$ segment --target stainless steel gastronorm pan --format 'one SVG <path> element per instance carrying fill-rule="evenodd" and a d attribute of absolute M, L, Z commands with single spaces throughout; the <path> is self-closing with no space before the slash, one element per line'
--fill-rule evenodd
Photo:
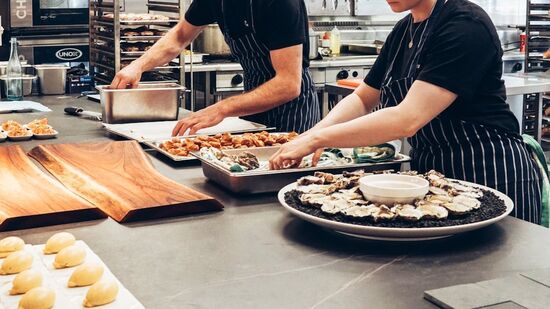
<path fill-rule="evenodd" d="M 295 169 L 290 169 L 274 171 L 268 170 L 233 173 L 216 163 L 201 157 L 199 153 L 191 153 L 198 158 L 202 163 L 203 174 L 210 180 L 216 183 L 234 193 L 241 194 L 254 194 L 261 193 L 276 192 L 285 186 L 301 177 L 308 175 L 312 175 L 315 171 L 322 171 L 339 174 L 345 171 L 353 171 L 361 168 L 367 172 L 392 169 L 398 171 L 401 169 L 401 164 L 411 161 L 409 156 L 399 154 L 395 160 L 390 162 L 376 163 L 351 164 L 347 165 L 326 167 L 318 167 Z M 232 150 L 223 150 L 227 155 L 234 155 L 246 151 L 250 152 L 257 156 L 260 161 L 267 160 L 277 151 L 279 147 L 266 147 L 264 148 L 238 149 Z"/>
<path fill-rule="evenodd" d="M 100 93 L 103 121 L 110 124 L 119 123 L 155 121 L 177 120 L 179 108 L 183 93 L 185 88 L 175 83 L 144 83 L 135 88 L 121 89 L 110 89 L 109 86 L 96 86 Z"/>

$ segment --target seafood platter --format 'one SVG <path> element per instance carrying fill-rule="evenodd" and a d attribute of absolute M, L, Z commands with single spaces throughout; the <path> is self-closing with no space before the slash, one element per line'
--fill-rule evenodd
<path fill-rule="evenodd" d="M 14 141 L 24 141 L 32 139 L 33 137 L 37 139 L 49 139 L 57 137 L 58 133 L 52 126 L 48 124 L 48 118 L 43 118 L 41 119 L 37 119 L 32 121 L 27 124 L 20 124 L 19 122 L 11 120 L 2 123 L 0 133 L 0 143 L 7 140 Z"/>
<path fill-rule="evenodd" d="M 210 180 L 234 193 L 245 194 L 276 192 L 293 180 L 317 171 L 329 171 L 333 173 L 340 173 L 346 170 L 362 168 L 367 171 L 388 170 L 386 169 L 401 170 L 401 164 L 410 161 L 409 157 L 399 153 L 391 143 L 373 147 L 364 147 L 353 149 L 325 149 L 317 165 L 313 167 L 312 160 L 312 155 L 305 157 L 299 166 L 281 170 L 269 170 L 269 159 L 279 150 L 281 146 L 264 147 L 241 149 L 222 149 L 204 147 L 197 151 L 190 153 L 201 160 L 204 175 Z"/>
<path fill-rule="evenodd" d="M 362 170 L 337 174 L 317 172 L 312 175 L 299 178 L 296 182 L 286 186 L 279 193 L 279 201 L 291 213 L 305 220 L 344 234 L 367 238 L 400 241 L 414 241 L 440 238 L 481 228 L 494 223 L 506 217 L 513 210 L 513 203 L 507 196 L 495 190 L 475 184 L 446 178 L 443 174 L 433 171 L 421 175 L 413 171 L 394 173 L 390 171 L 383 171 L 377 175 Z"/>
<path fill-rule="evenodd" d="M 70 232 L 59 232 L 49 238 L 46 244 L 33 246 L 25 243 L 21 238 L 12 236 L 0 240 L 0 308 L 13 309 L 42 308 L 65 309 L 98 307 L 108 309 L 140 309 L 145 308 L 121 283 L 107 267 L 103 261 L 89 248 L 85 242 L 76 239 Z"/>

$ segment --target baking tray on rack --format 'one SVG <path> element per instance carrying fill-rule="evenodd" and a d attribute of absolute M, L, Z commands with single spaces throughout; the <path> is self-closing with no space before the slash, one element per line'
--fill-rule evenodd
<path fill-rule="evenodd" d="M 401 170 L 401 165 L 411 161 L 410 157 L 399 153 L 394 160 L 380 163 L 355 163 L 336 166 L 322 166 L 302 168 L 297 168 L 281 170 L 264 170 L 240 172 L 234 173 L 217 163 L 201 157 L 199 152 L 191 153 L 198 158 L 202 163 L 202 168 L 204 176 L 210 180 L 233 193 L 240 194 L 252 194 L 276 192 L 301 177 L 314 174 L 314 172 L 319 171 L 329 172 L 335 174 L 340 174 L 346 171 L 351 171 L 362 169 L 368 172 L 386 170 L 393 170 L 397 171 Z M 260 161 L 268 160 L 280 147 L 266 147 L 259 148 L 224 150 L 227 155 L 237 154 L 243 151 L 249 152 L 257 156 Z"/>
<path fill-rule="evenodd" d="M 172 138 L 171 134 L 173 129 L 177 123 L 177 121 L 160 121 L 156 122 L 144 122 L 120 124 L 103 124 L 107 131 L 113 134 L 129 139 L 135 140 L 139 142 L 151 142 L 168 140 Z M 274 129 L 272 128 L 267 128 L 265 125 L 257 123 L 234 117 L 228 117 L 216 126 L 199 130 L 198 134 L 193 136 L 201 135 L 211 135 L 228 132 L 229 133 L 235 133 L 256 132 L 264 130 L 269 131 Z"/>
<path fill-rule="evenodd" d="M 137 26 L 158 25 L 169 25 L 180 22 L 176 19 L 171 19 L 169 20 L 120 20 L 120 24 L 122 25 Z M 101 18 L 97 18 L 96 20 L 102 22 L 114 22 L 114 18 L 102 17 Z"/>

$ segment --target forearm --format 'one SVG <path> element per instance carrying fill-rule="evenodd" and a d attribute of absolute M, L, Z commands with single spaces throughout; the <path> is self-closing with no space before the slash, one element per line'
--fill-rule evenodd
<path fill-rule="evenodd" d="M 353 94 L 347 96 L 334 107 L 326 117 L 311 129 L 311 131 L 315 131 L 324 128 L 337 124 L 346 122 L 368 114 L 372 110 L 367 110 L 361 99 L 357 94 L 353 93 Z"/>
<path fill-rule="evenodd" d="M 363 146 L 375 145 L 409 136 L 416 132 L 416 128 L 411 125 L 407 125 L 411 120 L 408 115 L 399 110 L 399 107 L 390 107 L 349 121 L 337 124 L 317 130 L 313 137 L 318 148 L 335 147 L 349 148 Z"/>
<path fill-rule="evenodd" d="M 185 35 L 181 24 L 184 22 L 181 22 L 169 31 L 143 55 L 134 62 L 133 64 L 138 66 L 142 72 L 150 70 L 156 67 L 161 66 L 169 62 L 178 56 L 186 46 L 188 46 L 193 38 L 189 35 Z"/>
<path fill-rule="evenodd" d="M 225 117 L 238 116 L 245 116 L 264 112 L 291 101 L 300 95 L 301 80 L 289 80 L 281 76 L 275 76 L 274 78 L 251 91 L 246 93 L 228 98 L 217 103 L 222 111 Z"/>

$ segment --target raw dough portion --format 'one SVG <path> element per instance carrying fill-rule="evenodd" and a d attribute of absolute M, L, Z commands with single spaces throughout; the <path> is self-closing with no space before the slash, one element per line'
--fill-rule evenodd
<path fill-rule="evenodd" d="M 22 250 L 24 248 L 25 244 L 25 243 L 21 238 L 13 236 L 10 236 L 0 240 L 0 258 L 4 258 L 6 257 L 11 253 Z"/>
<path fill-rule="evenodd" d="M 41 273 L 36 270 L 31 269 L 20 272 L 14 279 L 13 282 L 13 286 L 9 293 L 11 295 L 24 294 L 30 290 L 37 287 L 41 286 L 43 281 L 43 277 Z"/>
<path fill-rule="evenodd" d="M 24 270 L 31 268 L 33 262 L 33 258 L 32 254 L 26 251 L 17 251 L 12 253 L 6 257 L 2 264 L 0 271 L 0 275 L 18 274 Z"/>
<path fill-rule="evenodd" d="M 68 287 L 77 287 L 88 286 L 94 284 L 100 280 L 104 272 L 104 269 L 102 265 L 97 263 L 87 263 L 77 267 L 74 271 L 69 279 L 68 283 Z"/>
<path fill-rule="evenodd" d="M 56 234 L 49 238 L 44 248 L 44 254 L 53 254 L 57 253 L 63 249 L 70 246 L 75 244 L 76 240 L 74 236 L 70 233 L 66 232 L 62 232 Z"/>
<path fill-rule="evenodd" d="M 117 282 L 113 280 L 103 280 L 98 282 L 91 286 L 86 295 L 83 305 L 86 307 L 92 307 L 104 305 L 112 302 L 116 299 L 119 289 Z"/>
<path fill-rule="evenodd" d="M 46 287 L 37 287 L 24 294 L 19 303 L 19 309 L 49 309 L 53 307 L 55 303 L 56 296 L 54 291 L 50 288 Z"/>
<path fill-rule="evenodd" d="M 86 250 L 80 246 L 73 245 L 68 247 L 61 250 L 56 256 L 53 265 L 56 269 L 73 267 L 79 265 L 83 263 L 86 256 Z"/>

